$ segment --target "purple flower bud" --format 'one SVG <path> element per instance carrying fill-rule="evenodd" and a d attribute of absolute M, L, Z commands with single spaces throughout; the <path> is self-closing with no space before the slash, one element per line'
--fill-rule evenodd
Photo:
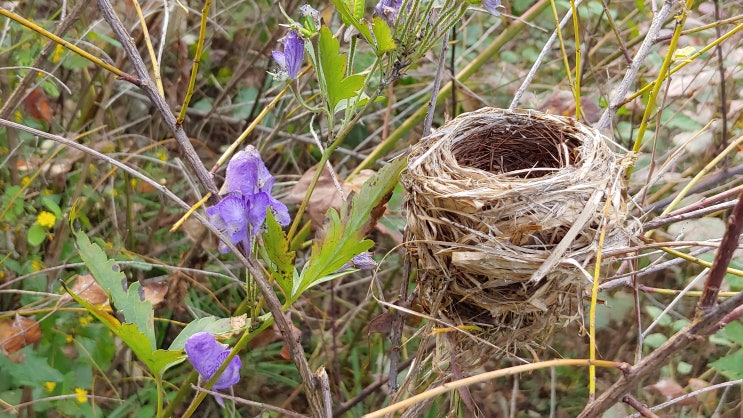
<path fill-rule="evenodd" d="M 305 18 L 308 23 L 311 23 L 310 29 L 316 32 L 321 25 L 321 16 L 320 12 L 309 5 L 306 4 L 299 7 L 301 15 Z"/>
<path fill-rule="evenodd" d="M 290 79 L 296 79 L 301 69 L 304 57 L 304 43 L 294 30 L 290 30 L 287 36 L 282 41 L 283 47 L 283 51 L 272 51 L 272 56 L 279 66 L 281 73 Z"/>
<path fill-rule="evenodd" d="M 258 235 L 265 221 L 267 208 L 271 209 L 277 222 L 284 227 L 291 221 L 287 207 L 271 195 L 273 185 L 275 180 L 268 170 L 255 147 L 250 145 L 244 150 L 240 151 L 233 156 L 227 167 L 225 185 L 229 194 L 216 205 L 205 209 L 211 223 L 222 232 L 226 234 L 234 245 L 242 243 L 246 251 L 250 252 L 250 239 Z M 226 253 L 230 250 L 225 243 L 220 243 L 219 249 L 220 253 Z"/>
<path fill-rule="evenodd" d="M 482 4 L 485 9 L 491 14 L 495 16 L 499 16 L 501 14 L 498 10 L 499 7 L 501 7 L 501 1 L 499 0 L 482 0 Z"/>
<path fill-rule="evenodd" d="M 380 0 L 375 7 L 375 9 L 378 15 L 386 20 L 386 21 L 390 26 L 394 26 L 397 20 L 400 8 L 402 4 L 402 0 Z"/>
<path fill-rule="evenodd" d="M 364 252 L 351 259 L 351 261 L 354 266 L 355 267 L 362 270 L 367 270 L 376 269 L 377 265 L 376 261 L 372 257 L 372 252 Z"/>
<path fill-rule="evenodd" d="M 185 344 L 185 350 L 189 360 L 202 379 L 207 382 L 212 377 L 228 355 L 230 351 L 226 346 L 218 342 L 213 334 L 205 332 L 198 332 L 189 337 Z M 224 371 L 219 377 L 213 386 L 214 391 L 228 388 L 239 382 L 240 378 L 241 359 L 236 356 L 231 361 Z M 221 398 L 217 396 L 217 400 L 223 407 L 223 402 Z"/>

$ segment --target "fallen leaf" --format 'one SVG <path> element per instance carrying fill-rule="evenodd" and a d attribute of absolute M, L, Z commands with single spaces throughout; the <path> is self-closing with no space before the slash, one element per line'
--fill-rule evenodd
<path fill-rule="evenodd" d="M 109 303 L 107 295 L 103 289 L 95 280 L 92 275 L 88 274 L 83 275 L 79 275 L 70 288 L 72 292 L 79 296 L 84 300 L 92 304 L 105 304 Z M 64 294 L 59 302 L 64 303 L 71 301 L 72 297 L 68 294 Z"/>
<path fill-rule="evenodd" d="M 333 208 L 339 211 L 343 201 L 329 170 L 326 167 L 321 174 L 308 203 L 306 211 L 314 227 L 321 226 L 325 219 L 326 214 L 329 208 Z M 317 169 L 316 165 L 304 173 L 297 183 L 291 190 L 285 200 L 285 203 L 292 204 L 299 204 L 304 200 L 306 192 Z M 374 175 L 374 170 L 363 170 L 349 182 L 339 178 L 338 180 L 347 198 L 351 192 L 358 192 L 365 181 Z"/>
<path fill-rule="evenodd" d="M 30 91 L 23 101 L 24 107 L 27 113 L 29 113 L 33 118 L 44 121 L 48 123 L 51 122 L 53 115 L 52 109 L 46 97 L 40 88 L 37 88 Z"/>
<path fill-rule="evenodd" d="M 714 389 L 700 394 L 697 397 L 708 413 L 711 413 L 716 408 L 717 402 L 717 391 L 718 390 Z M 692 391 L 696 391 L 707 388 L 712 384 L 702 379 L 696 378 L 690 378 L 688 382 L 689 387 Z"/>
<path fill-rule="evenodd" d="M 169 286 L 167 282 L 152 282 L 143 286 L 145 300 L 149 301 L 153 306 L 153 307 L 163 302 L 166 294 L 168 290 Z"/>
<path fill-rule="evenodd" d="M 673 399 L 685 395 L 685 392 L 682 386 L 674 380 L 669 378 L 662 378 L 655 384 L 645 387 L 645 389 L 663 396 L 667 400 Z M 689 398 L 678 403 L 680 405 L 691 405 L 697 401 L 693 398 Z"/>
<path fill-rule="evenodd" d="M 371 319 L 369 323 L 368 329 L 368 333 L 371 334 L 378 333 L 387 335 L 391 333 L 392 327 L 392 323 L 394 319 L 394 315 L 390 312 L 385 312 Z"/>
<path fill-rule="evenodd" d="M 13 320 L 7 319 L 0 322 L 0 351 L 7 355 L 10 355 L 20 350 L 26 346 L 35 343 L 41 339 L 41 331 L 38 323 L 31 319 L 17 315 Z"/>

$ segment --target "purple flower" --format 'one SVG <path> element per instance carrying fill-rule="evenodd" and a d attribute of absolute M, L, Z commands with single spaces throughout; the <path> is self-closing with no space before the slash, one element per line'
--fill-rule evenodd
<path fill-rule="evenodd" d="M 185 350 L 189 360 L 202 379 L 208 382 L 222 364 L 230 351 L 226 346 L 218 342 L 213 334 L 205 332 L 198 332 L 189 337 L 185 344 Z M 213 387 L 214 390 L 226 389 L 238 383 L 240 378 L 241 359 L 236 356 L 231 361 L 224 371 L 218 378 Z M 223 406 L 223 402 L 221 398 L 217 397 L 218 403 Z"/>
<path fill-rule="evenodd" d="M 499 0 L 482 0 L 482 4 L 485 9 L 491 14 L 495 16 L 499 16 L 501 14 L 498 10 L 499 7 L 501 7 L 501 1 Z"/>
<path fill-rule="evenodd" d="M 304 57 L 304 43 L 294 30 L 290 30 L 287 36 L 282 41 L 283 47 L 283 51 L 272 51 L 272 55 L 274 59 L 280 67 L 280 72 L 290 79 L 296 79 L 301 69 Z"/>
<path fill-rule="evenodd" d="M 378 15 L 386 20 L 386 21 L 390 26 L 394 26 L 397 20 L 400 8 L 402 4 L 402 0 L 380 0 L 375 7 L 375 9 Z"/>
<path fill-rule="evenodd" d="M 217 205 L 207 208 L 206 212 L 213 225 L 226 235 L 233 244 L 243 244 L 244 249 L 249 253 L 251 239 L 258 235 L 265 221 L 267 208 L 271 209 L 277 222 L 284 227 L 290 222 L 290 217 L 286 206 L 271 195 L 272 188 L 275 180 L 266 167 L 257 150 L 250 144 L 246 149 L 235 154 L 230 161 L 227 168 L 225 184 L 228 194 Z M 225 242 L 221 242 L 218 249 L 222 253 L 228 253 L 229 249 Z"/>

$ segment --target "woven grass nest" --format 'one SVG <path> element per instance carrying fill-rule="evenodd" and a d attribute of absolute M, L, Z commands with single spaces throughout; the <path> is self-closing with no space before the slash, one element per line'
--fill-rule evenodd
<path fill-rule="evenodd" d="M 471 333 L 450 332 L 437 339 L 439 349 L 456 355 L 460 367 L 475 367 L 488 358 L 525 353 L 536 356 L 557 324 L 576 317 L 585 285 L 589 284 L 602 226 L 607 230 L 602 251 L 627 246 L 631 235 L 625 226 L 627 207 L 623 195 L 621 157 L 609 149 L 600 133 L 572 119 L 529 110 L 509 110 L 486 108 L 461 115 L 423 139 L 412 148 L 402 179 L 406 192 L 405 206 L 407 213 L 407 249 L 418 264 L 417 289 L 419 302 L 428 315 Z"/>

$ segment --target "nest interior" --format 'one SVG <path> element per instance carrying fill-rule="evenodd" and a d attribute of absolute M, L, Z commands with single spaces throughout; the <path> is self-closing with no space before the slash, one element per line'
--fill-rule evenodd
<path fill-rule="evenodd" d="M 581 290 L 588 279 L 574 266 L 588 264 L 596 252 L 599 228 L 605 223 L 608 238 L 603 248 L 626 245 L 630 235 L 623 226 L 627 211 L 622 195 L 620 158 L 609 149 L 600 133 L 571 119 L 533 111 L 486 108 L 461 115 L 419 142 L 411 151 L 407 169 L 401 174 L 406 196 L 408 250 L 418 262 L 418 298 L 428 314 L 449 324 L 482 330 L 474 338 L 455 338 L 448 343 L 460 358 L 461 365 L 476 365 L 485 357 L 527 349 L 536 354 L 557 323 L 576 314 Z"/>

